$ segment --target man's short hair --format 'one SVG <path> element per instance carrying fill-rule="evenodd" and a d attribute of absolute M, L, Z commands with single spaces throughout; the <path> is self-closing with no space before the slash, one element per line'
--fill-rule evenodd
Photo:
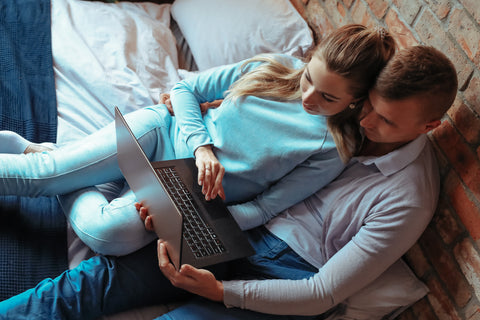
<path fill-rule="evenodd" d="M 441 119 L 445 113 L 452 104 L 456 96 L 458 84 L 457 75 L 454 65 L 441 51 L 429 46 L 413 46 L 398 51 L 381 72 L 378 77 L 374 88 L 380 96 L 388 100 L 400 100 L 416 96 L 425 98 L 425 115 L 428 121 Z"/>

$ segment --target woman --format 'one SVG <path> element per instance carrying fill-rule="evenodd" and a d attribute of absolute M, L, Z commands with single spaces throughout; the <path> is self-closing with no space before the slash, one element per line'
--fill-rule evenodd
<path fill-rule="evenodd" d="M 296 58 L 279 55 L 257 57 L 246 62 L 212 69 L 177 84 L 170 94 L 176 117 L 170 117 L 165 106 L 159 105 L 142 109 L 125 116 L 150 161 L 195 156 L 200 179 L 206 199 L 221 196 L 230 205 L 229 209 L 241 227 L 247 229 L 266 223 L 280 211 L 305 198 L 332 180 L 344 168 L 341 159 L 348 159 L 358 145 L 359 135 L 355 123 L 344 119 L 353 119 L 377 75 L 395 51 L 394 39 L 382 29 L 371 30 L 359 25 L 350 25 L 337 30 L 323 40 L 313 53 L 308 65 Z M 79 141 L 50 152 L 32 153 L 25 155 L 1 155 L 0 160 L 0 193 L 33 196 L 62 194 L 60 202 L 73 228 L 82 240 L 96 252 L 114 255 L 126 254 L 144 246 L 153 240 L 156 235 L 145 231 L 134 206 L 135 198 L 131 190 L 109 203 L 103 194 L 93 186 L 122 178 L 116 159 L 116 149 L 113 124 Z M 219 108 L 211 109 L 202 116 L 198 103 L 226 98 Z"/>

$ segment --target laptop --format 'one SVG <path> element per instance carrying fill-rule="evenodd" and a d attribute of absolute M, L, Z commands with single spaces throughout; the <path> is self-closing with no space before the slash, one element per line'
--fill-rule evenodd
<path fill-rule="evenodd" d="M 119 109 L 115 106 L 115 120 L 118 160 L 119 166 L 127 182 L 137 198 L 148 210 L 153 222 L 154 229 L 159 238 L 165 241 L 170 260 L 177 270 L 184 264 L 190 264 L 199 268 L 252 255 L 254 251 L 247 239 L 231 215 L 223 201 L 218 196 L 215 200 L 206 201 L 197 182 L 197 169 L 194 158 L 150 162 L 128 125 Z"/>

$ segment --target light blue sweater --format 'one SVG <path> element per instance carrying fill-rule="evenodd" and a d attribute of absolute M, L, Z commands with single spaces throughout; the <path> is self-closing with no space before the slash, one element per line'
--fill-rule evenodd
<path fill-rule="evenodd" d="M 281 211 L 309 196 L 335 178 L 344 169 L 332 138 L 327 129 L 326 117 L 308 114 L 303 108 L 300 100 L 288 102 L 249 96 L 235 101 L 225 99 L 219 108 L 209 110 L 203 117 L 198 107 L 200 103 L 224 98 L 226 90 L 241 76 L 243 62 L 212 69 L 178 83 L 171 92 L 171 98 L 175 113 L 175 121 L 179 129 L 174 139 L 177 157 L 189 156 L 200 146 L 212 143 L 214 152 L 226 171 L 223 182 L 227 203 L 232 204 L 229 209 L 241 227 L 246 229 L 264 224 Z M 277 55 L 283 63 L 299 69 L 305 64 L 296 58 Z M 259 62 L 247 64 L 245 70 L 251 70 L 258 66 Z"/>

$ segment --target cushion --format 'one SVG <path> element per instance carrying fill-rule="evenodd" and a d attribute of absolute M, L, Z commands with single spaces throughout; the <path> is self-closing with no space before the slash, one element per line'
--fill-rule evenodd
<path fill-rule="evenodd" d="M 400 259 L 369 285 L 347 299 L 337 307 L 335 312 L 329 316 L 326 320 L 335 320 L 339 319 L 346 320 L 360 320 L 393 319 L 410 306 L 428 293 L 428 289 L 424 283 L 417 278 L 404 261 Z"/>
<path fill-rule="evenodd" d="M 171 10 L 172 14 L 187 41 L 199 70 L 203 70 L 217 66 L 241 61 L 260 53 L 284 53 L 298 56 L 302 56 L 313 44 L 313 39 L 311 31 L 303 18 L 288 0 L 195 0 L 176 0 L 173 4 Z"/>

